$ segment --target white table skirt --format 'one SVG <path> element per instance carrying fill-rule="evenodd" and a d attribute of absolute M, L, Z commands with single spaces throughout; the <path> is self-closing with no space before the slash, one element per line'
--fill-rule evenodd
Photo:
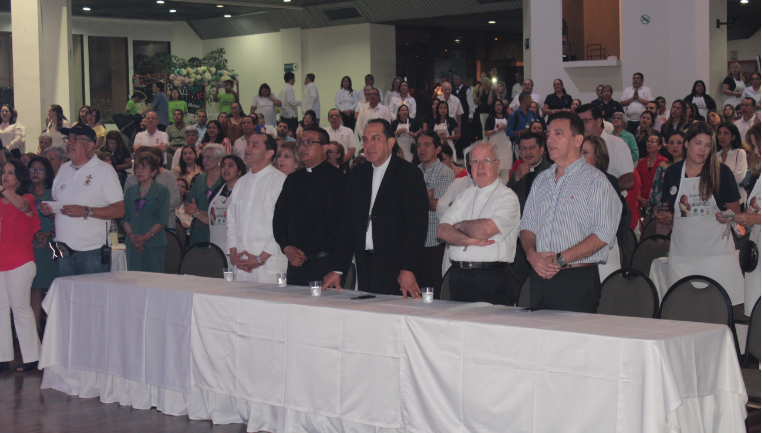
<path fill-rule="evenodd" d="M 127 271 L 126 251 L 123 249 L 111 249 L 111 272 L 116 272 Z"/>
<path fill-rule="evenodd" d="M 659 297 L 660 302 L 670 287 L 669 284 L 668 275 L 669 271 L 668 258 L 663 257 L 652 260 L 652 263 L 649 277 L 656 287 Z"/>
<path fill-rule="evenodd" d="M 249 431 L 267 430 L 272 432 L 331 431 L 489 432 L 493 431 L 540 432 L 591 432 L 744 431 L 746 394 L 729 329 L 716 325 L 548 311 L 528 313 L 510 307 L 444 302 L 430 304 L 388 296 L 362 301 L 349 300 L 358 292 L 326 292 L 322 298 L 311 298 L 307 288 L 284 288 L 199 278 L 129 272 L 57 279 L 44 303 L 50 317 L 41 355 L 40 368 L 46 368 L 43 387 L 143 408 L 154 406 L 172 415 L 188 413 L 192 419 L 211 419 L 216 423 L 247 422 Z"/>

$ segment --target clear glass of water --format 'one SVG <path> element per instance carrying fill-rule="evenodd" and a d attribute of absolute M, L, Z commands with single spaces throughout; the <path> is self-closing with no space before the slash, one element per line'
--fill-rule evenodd
<path fill-rule="evenodd" d="M 233 271 L 226 268 L 223 271 L 225 281 L 234 281 L 234 275 Z"/>
<path fill-rule="evenodd" d="M 422 298 L 424 303 L 433 303 L 434 289 L 433 287 L 424 287 L 420 290 L 422 290 Z"/>
<path fill-rule="evenodd" d="M 287 285 L 287 273 L 278 273 L 277 279 L 278 283 L 278 287 L 286 287 Z"/>
<path fill-rule="evenodd" d="M 322 281 L 312 281 L 309 283 L 311 291 L 311 295 L 317 297 L 321 296 L 322 290 L 321 292 Z"/>

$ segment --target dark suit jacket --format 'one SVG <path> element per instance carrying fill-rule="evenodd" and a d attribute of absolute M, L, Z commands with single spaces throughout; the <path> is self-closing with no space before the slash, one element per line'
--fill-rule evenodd
<path fill-rule="evenodd" d="M 428 218 L 428 194 L 421 170 L 403 159 L 392 155 L 378 191 L 371 215 L 373 226 L 374 261 L 373 278 L 377 284 L 373 292 L 396 295 L 401 294 L 398 278 L 401 269 L 417 273 L 427 234 Z M 372 163 L 364 163 L 351 170 L 337 237 L 333 270 L 346 273 L 355 253 L 359 288 L 363 291 L 371 291 L 365 248 L 365 236 L 368 223 L 372 190 L 373 168 Z"/>

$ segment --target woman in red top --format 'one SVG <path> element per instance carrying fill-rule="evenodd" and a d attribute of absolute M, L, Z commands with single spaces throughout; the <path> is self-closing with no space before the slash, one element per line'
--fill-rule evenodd
<path fill-rule="evenodd" d="M 12 308 L 16 330 L 24 364 L 16 370 L 22 372 L 35 368 L 39 358 L 40 344 L 35 319 L 30 301 L 31 286 L 36 273 L 36 267 L 33 246 L 34 235 L 40 230 L 40 221 L 37 214 L 34 197 L 28 193 L 31 180 L 27 167 L 18 160 L 9 160 L 3 165 L 0 210 L 0 370 L 5 370 L 14 358 L 10 314 Z"/>
<path fill-rule="evenodd" d="M 648 205 L 656 168 L 663 162 L 668 160 L 659 153 L 662 146 L 661 135 L 654 130 L 650 131 L 646 141 L 647 156 L 639 160 L 636 167 L 636 172 L 640 175 L 641 189 L 632 191 L 637 193 L 637 200 L 639 205 L 642 209 L 646 209 Z"/>

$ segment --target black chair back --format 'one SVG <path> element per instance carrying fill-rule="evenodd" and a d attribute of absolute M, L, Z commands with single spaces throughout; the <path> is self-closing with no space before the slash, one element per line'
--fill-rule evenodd
<path fill-rule="evenodd" d="M 745 351 L 743 362 L 743 368 L 749 368 L 749 360 L 750 356 L 758 361 L 762 360 L 760 352 L 760 339 L 761 335 L 760 322 L 760 299 L 759 297 L 753 308 L 750 318 Z"/>
<path fill-rule="evenodd" d="M 657 220 L 652 218 L 648 217 L 643 222 L 643 231 L 641 234 L 641 239 L 645 239 L 649 237 L 657 234 Z"/>
<path fill-rule="evenodd" d="M 452 269 L 452 265 L 446 272 L 443 278 L 443 281 L 441 289 L 440 298 L 442 300 L 450 300 L 451 296 L 449 285 L 450 273 Z"/>
<path fill-rule="evenodd" d="M 666 256 L 670 248 L 670 240 L 667 236 L 659 235 L 653 235 L 642 239 L 635 249 L 632 256 L 629 267 L 637 270 L 646 275 L 650 275 L 651 264 L 655 259 Z"/>
<path fill-rule="evenodd" d="M 622 244 L 618 244 L 619 253 L 620 257 L 620 269 L 622 269 L 627 268 L 628 260 L 627 253 L 623 245 Z"/>
<path fill-rule="evenodd" d="M 343 286 L 343 290 L 355 290 L 356 276 L 356 268 L 354 262 L 352 262 L 347 273 L 345 277 L 345 282 Z"/>
<path fill-rule="evenodd" d="M 179 218 L 175 217 L 175 222 L 176 234 L 182 245 L 183 251 L 188 247 L 187 242 L 188 237 L 185 230 L 187 230 L 183 226 Z"/>
<path fill-rule="evenodd" d="M 628 229 L 626 245 L 623 245 L 625 252 L 626 261 L 625 262 L 624 268 L 628 267 L 628 266 L 631 261 L 634 252 L 638 244 L 638 240 L 636 234 L 632 229 Z"/>
<path fill-rule="evenodd" d="M 530 286 L 530 277 L 528 276 L 523 283 L 519 292 L 517 306 L 521 308 L 530 308 L 530 293 L 531 295 Z"/>
<path fill-rule="evenodd" d="M 651 222 L 655 220 L 656 219 L 650 216 L 651 215 L 646 214 L 643 218 L 642 222 L 642 226 L 645 233 L 645 229 Z M 645 213 L 642 210 L 641 209 L 641 214 Z M 643 236 L 641 237 L 645 237 L 647 236 Z"/>
<path fill-rule="evenodd" d="M 198 242 L 186 251 L 182 259 L 179 270 L 179 274 L 184 275 L 191 275 L 214 278 L 223 278 L 223 274 L 224 270 L 227 266 L 227 260 L 223 251 L 216 245 L 210 242 Z"/>
<path fill-rule="evenodd" d="M 167 240 L 167 245 L 165 259 L 164 273 L 169 274 L 178 274 L 183 257 L 184 250 L 181 242 L 179 238 L 176 234 L 165 228 L 165 233 Z"/>
<path fill-rule="evenodd" d="M 704 276 L 692 275 L 683 278 L 673 284 L 664 296 L 659 311 L 658 318 L 665 319 L 708 323 L 723 324 L 734 328 L 731 302 L 726 291 L 719 283 L 712 279 Z M 694 283 L 707 284 L 705 288 L 698 288 Z"/>
<path fill-rule="evenodd" d="M 602 284 L 600 302 L 596 313 L 609 315 L 652 318 L 658 314 L 659 300 L 657 289 L 649 277 L 634 269 L 620 269 L 607 277 Z"/>

